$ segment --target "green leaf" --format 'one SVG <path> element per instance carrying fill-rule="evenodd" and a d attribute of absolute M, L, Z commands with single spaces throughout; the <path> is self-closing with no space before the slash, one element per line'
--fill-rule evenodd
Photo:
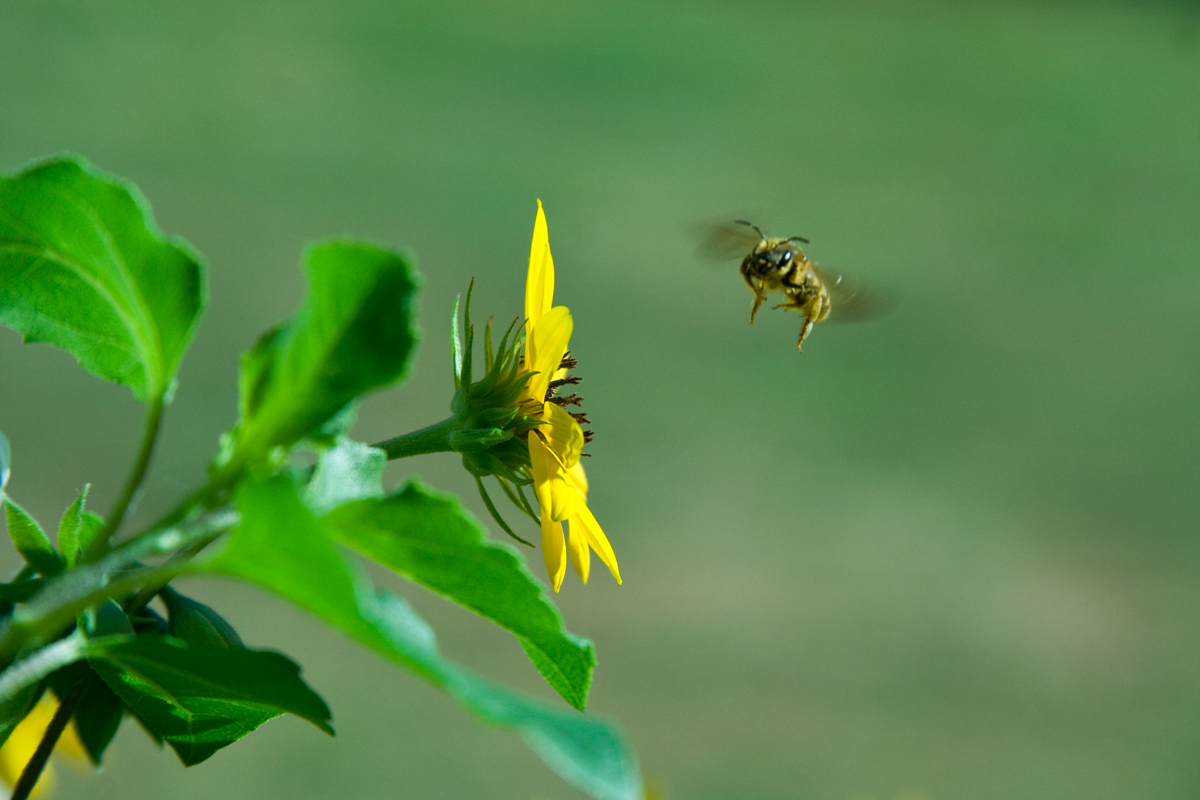
<path fill-rule="evenodd" d="M 157 566 L 142 566 L 143 559 L 168 554 L 197 543 L 210 540 L 215 533 L 226 529 L 236 522 L 236 512 L 217 512 L 190 523 L 186 527 L 157 530 L 124 543 L 97 561 L 75 567 L 47 581 L 43 589 L 31 598 L 28 603 L 15 609 L 10 617 L 0 625 L 0 665 L 33 640 L 51 641 L 75 622 L 77 614 L 109 598 L 123 598 L 150 583 L 164 584 L 183 571 L 184 562 L 167 559 Z"/>
<path fill-rule="evenodd" d="M 172 747 L 186 767 L 204 761 L 217 750 L 245 736 L 266 721 L 284 713 L 293 713 L 331 734 L 329 709 L 321 698 L 299 678 L 299 666 L 279 653 L 241 649 L 214 649 L 193 647 L 175 639 L 144 636 L 119 642 L 102 641 L 88 647 L 89 663 L 123 702 Z"/>
<path fill-rule="evenodd" d="M 125 704 L 103 681 L 84 660 L 58 670 L 48 678 L 48 683 L 58 697 L 65 697 L 81 677 L 87 681 L 77 703 L 73 718 L 77 734 L 93 764 L 97 767 L 101 765 L 104 752 L 116 734 L 124 715 Z"/>
<path fill-rule="evenodd" d="M 85 511 L 82 517 L 78 537 L 78 547 L 81 552 L 87 552 L 89 548 L 104 525 L 104 519 L 96 513 L 89 511 Z"/>
<path fill-rule="evenodd" d="M 382 499 L 367 499 L 342 506 L 329 514 L 327 524 L 332 536 L 363 555 L 472 610 L 514 633 L 549 684 L 570 704 L 581 710 L 585 707 L 595 661 L 593 643 L 568 632 L 558 610 L 539 581 L 528 571 L 523 560 L 507 545 L 488 542 L 479 523 L 451 497 L 437 493 L 414 480 L 393 496 Z"/>
<path fill-rule="evenodd" d="M 335 446 L 320 450 L 315 471 L 305 490 L 305 501 L 314 512 L 320 515 L 348 502 L 366 498 L 378 498 L 384 495 L 382 476 L 387 460 L 385 451 L 340 436 Z"/>
<path fill-rule="evenodd" d="M 120 605 L 110 598 L 84 611 L 80 616 L 78 625 L 89 639 L 95 639 L 108 636 L 132 636 L 136 634 L 131 622 Z"/>
<path fill-rule="evenodd" d="M 363 612 L 372 619 L 377 630 L 387 638 L 391 650 L 433 672 L 441 673 L 445 689 L 486 723 L 518 732 L 539 757 L 565 780 L 597 800 L 642 800 L 642 782 L 636 757 L 616 725 L 606 720 L 560 709 L 486 679 L 446 659 L 438 652 L 433 632 L 402 598 L 380 591 Z"/>
<path fill-rule="evenodd" d="M 351 241 L 332 241 L 310 248 L 306 255 L 309 295 L 292 320 L 270 331 L 243 357 L 239 406 L 241 413 L 234 451 L 251 460 L 266 456 L 275 446 L 288 446 L 317 430 L 359 395 L 390 384 L 405 376 L 418 335 L 415 326 L 415 298 L 418 281 L 410 256 Z"/>
<path fill-rule="evenodd" d="M 80 549 L 80 536 L 84 526 L 84 505 L 91 484 L 85 484 L 77 498 L 64 512 L 60 519 L 57 538 L 58 549 L 68 569 L 75 565 Z"/>
<path fill-rule="evenodd" d="M 59 574 L 65 566 L 61 558 L 36 521 L 7 497 L 3 501 L 6 516 L 8 531 L 13 544 L 25 560 L 42 576 L 53 576 Z"/>
<path fill-rule="evenodd" d="M 102 764 L 103 754 L 117 733 L 125 711 L 125 703 L 95 674 L 81 697 L 74 716 L 76 732 L 94 765 L 98 767 Z"/>
<path fill-rule="evenodd" d="M 9 603 L 18 603 L 26 601 L 40 590 L 44 585 L 44 579 L 40 578 L 5 584 L 0 584 L 0 600 Z"/>
<path fill-rule="evenodd" d="M 203 266 L 183 240 L 165 238 L 155 225 L 148 205 L 134 185 L 99 171 L 78 156 L 69 155 L 42 162 L 10 178 L 0 178 L 0 323 L 21 332 L 27 342 L 47 342 L 70 352 L 85 369 L 106 380 L 129 386 L 139 400 L 165 395 L 201 316 L 205 297 Z"/>
<path fill-rule="evenodd" d="M 4 697 L 0 697 L 0 746 L 6 742 L 14 729 L 25 717 L 41 697 L 44 690 L 44 684 L 39 680 Z"/>
<path fill-rule="evenodd" d="M 0 431 L 0 496 L 2 496 L 3 491 L 7 484 L 10 475 L 11 451 L 9 443 L 6 437 Z"/>
<path fill-rule="evenodd" d="M 320 426 L 317 431 L 309 434 L 308 439 L 314 446 L 326 448 L 335 446 L 340 438 L 347 436 L 357 420 L 359 402 L 355 400 L 350 402 Z"/>
<path fill-rule="evenodd" d="M 585 716 L 572 709 L 559 708 L 493 683 L 441 656 L 431 629 L 403 600 L 375 588 L 339 554 L 318 520 L 301 502 L 296 487 L 285 475 L 262 481 L 247 481 L 240 489 L 236 501 L 243 520 L 214 559 L 195 568 L 243 578 L 283 596 L 441 688 L 489 724 L 517 731 L 544 761 L 563 778 L 599 800 L 639 800 L 641 785 L 636 759 L 616 727 L 606 720 Z"/>
<path fill-rule="evenodd" d="M 233 627 L 211 607 L 187 597 L 168 586 L 163 588 L 159 595 L 167 609 L 169 617 L 167 633 L 196 647 L 244 647 L 244 643 Z"/>

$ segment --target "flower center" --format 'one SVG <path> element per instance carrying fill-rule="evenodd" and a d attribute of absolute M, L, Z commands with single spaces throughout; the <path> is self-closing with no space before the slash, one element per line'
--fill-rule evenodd
<path fill-rule="evenodd" d="M 584 400 L 582 396 L 574 392 L 567 395 L 560 395 L 559 390 L 566 386 L 576 386 L 581 382 L 582 378 L 578 376 L 567 376 L 550 382 L 544 400 L 555 404 L 565 409 L 569 406 L 581 407 Z M 578 363 L 567 350 L 562 359 L 559 368 L 563 370 L 570 370 L 576 368 Z M 580 426 L 590 425 L 590 421 L 587 416 L 585 411 L 567 411 Z M 585 445 L 593 440 L 593 430 L 583 428 Z M 590 456 L 585 452 L 582 456 Z"/>

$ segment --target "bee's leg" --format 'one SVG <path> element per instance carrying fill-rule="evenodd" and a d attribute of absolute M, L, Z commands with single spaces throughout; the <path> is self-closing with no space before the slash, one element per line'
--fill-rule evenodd
<path fill-rule="evenodd" d="M 805 316 L 804 322 L 800 331 L 797 343 L 797 351 L 802 353 L 802 343 L 812 329 L 814 322 L 813 318 Z"/>
<path fill-rule="evenodd" d="M 761 282 L 757 281 L 753 279 L 749 270 L 749 258 L 742 264 L 741 273 L 746 284 L 755 293 L 755 299 L 750 318 L 750 324 L 753 324 L 757 312 L 760 306 L 765 299 L 765 294 L 763 291 Z"/>
<path fill-rule="evenodd" d="M 756 292 L 756 295 L 752 310 L 750 317 L 750 324 L 753 324 L 757 312 L 762 303 L 765 299 L 765 295 L 761 293 Z"/>
<path fill-rule="evenodd" d="M 821 295 L 814 295 L 807 302 L 795 306 L 799 312 L 803 314 L 805 319 L 799 334 L 797 345 L 798 352 L 802 352 L 801 345 L 810 332 L 815 322 L 823 318 L 828 312 Z"/>
<path fill-rule="evenodd" d="M 800 298 L 793 296 L 785 296 L 785 301 L 773 307 L 773 310 L 783 308 L 786 310 L 796 310 L 802 313 L 807 313 L 808 302 L 800 302 Z"/>
<path fill-rule="evenodd" d="M 762 305 L 763 301 L 767 299 L 767 293 L 763 291 L 761 283 L 751 283 L 748 277 L 746 281 L 754 291 L 754 307 L 750 309 L 750 324 L 754 325 L 754 315 L 758 313 L 758 307 Z"/>

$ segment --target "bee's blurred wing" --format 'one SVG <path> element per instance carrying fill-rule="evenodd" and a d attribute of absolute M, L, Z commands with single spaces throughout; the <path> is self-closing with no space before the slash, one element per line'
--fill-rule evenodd
<path fill-rule="evenodd" d="M 859 322 L 884 316 L 894 311 L 900 305 L 900 296 L 894 292 L 883 290 L 847 276 L 832 273 L 813 264 L 813 270 L 831 296 L 831 309 L 829 315 L 821 324 Z"/>
<path fill-rule="evenodd" d="M 753 250 L 762 239 L 752 227 L 730 221 L 700 223 L 693 226 L 698 241 L 697 254 L 703 259 L 711 261 L 728 261 L 734 259 L 741 260 Z"/>

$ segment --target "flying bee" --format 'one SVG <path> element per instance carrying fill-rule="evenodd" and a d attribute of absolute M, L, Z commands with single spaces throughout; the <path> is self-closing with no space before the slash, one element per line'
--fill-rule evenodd
<path fill-rule="evenodd" d="M 741 275 L 755 296 L 750 317 L 751 325 L 768 291 L 782 291 L 785 301 L 773 307 L 797 311 L 804 317 L 797 343 L 798 352 L 802 351 L 802 344 L 816 323 L 826 321 L 833 314 L 832 321 L 854 321 L 876 315 L 882 311 L 880 298 L 840 275 L 832 275 L 819 267 L 807 257 L 799 243 L 809 244 L 809 239 L 797 236 L 782 238 L 768 237 L 753 223 L 743 220 L 711 228 L 701 249 L 719 257 L 744 256 L 741 266 Z"/>

